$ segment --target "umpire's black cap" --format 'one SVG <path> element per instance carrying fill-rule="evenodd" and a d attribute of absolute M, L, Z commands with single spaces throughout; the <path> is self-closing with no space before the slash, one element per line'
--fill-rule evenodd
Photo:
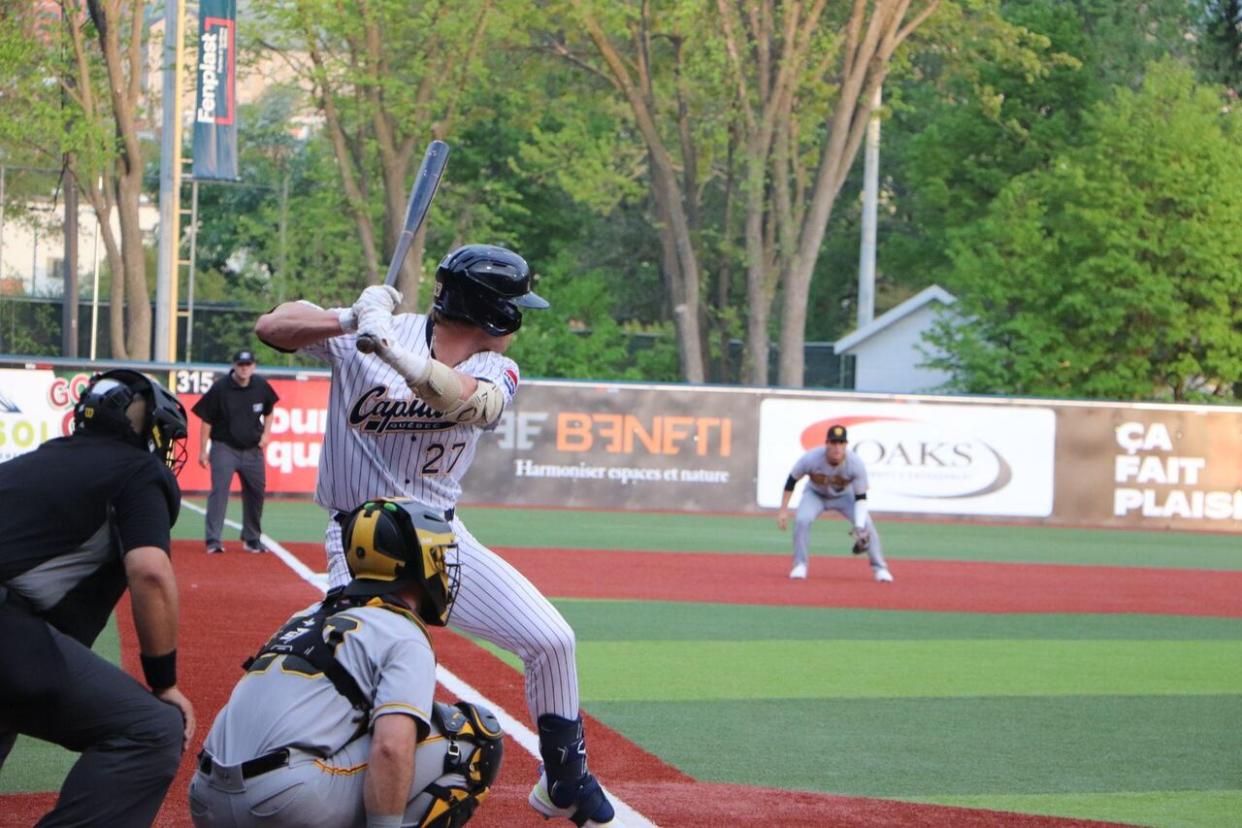
<path fill-rule="evenodd" d="M 826 438 L 826 442 L 831 443 L 843 443 L 848 442 L 847 437 L 847 430 L 843 425 L 835 424 L 828 428 Z"/>
<path fill-rule="evenodd" d="M 233 364 L 252 364 L 256 362 L 253 352 L 247 349 L 242 349 L 235 353 L 233 357 Z"/>

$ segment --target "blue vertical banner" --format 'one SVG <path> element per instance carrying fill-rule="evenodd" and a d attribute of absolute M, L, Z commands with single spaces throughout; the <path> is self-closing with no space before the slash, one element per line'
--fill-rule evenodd
<path fill-rule="evenodd" d="M 236 77 L 236 0 L 200 0 L 199 9 L 198 58 L 196 64 L 197 88 L 194 115 L 193 174 L 196 179 L 219 179 L 234 180 L 238 179 L 235 81 Z"/>

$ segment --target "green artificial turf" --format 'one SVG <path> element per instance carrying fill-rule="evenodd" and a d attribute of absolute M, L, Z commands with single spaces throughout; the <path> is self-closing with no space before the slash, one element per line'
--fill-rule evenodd
<path fill-rule="evenodd" d="M 887 521 L 878 517 L 886 553 L 896 561 L 902 558 L 1235 570 L 1242 570 L 1238 536 L 1181 532 L 1095 530 L 968 523 Z M 460 516 L 480 541 L 495 546 L 738 553 L 785 555 L 791 554 L 791 534 L 777 530 L 773 517 L 464 507 Z M 264 509 L 263 529 L 269 535 L 283 541 L 322 542 L 327 513 L 309 501 L 269 500 Z M 812 532 L 812 554 L 846 552 L 849 544 L 843 520 L 822 517 Z M 202 540 L 203 517 L 185 508 L 175 530 L 175 537 Z M 240 497 L 232 497 L 228 516 L 240 521 Z M 236 539 L 238 530 L 225 528 L 226 541 Z M 202 497 L 190 500 L 204 506 Z"/>
<path fill-rule="evenodd" d="M 1068 816 L 1168 828 L 1235 828 L 1242 825 L 1242 790 L 1159 790 L 1146 792 L 1038 794 L 995 796 L 960 796 L 928 798 L 914 800 L 939 804 L 978 808 L 986 808 L 1052 816 Z"/>
<path fill-rule="evenodd" d="M 25 736 L 19 736 L 13 750 L 0 770 L 0 795 L 13 793 L 57 790 L 79 755 L 53 744 Z M 120 664 L 120 643 L 114 615 L 98 637 L 92 649 L 97 654 L 115 664 Z"/>
<path fill-rule="evenodd" d="M 590 712 L 697 779 L 888 798 L 916 798 L 948 803 L 947 797 L 970 797 L 972 806 L 1007 809 L 1005 799 L 1017 795 L 1147 792 L 1166 790 L 1220 792 L 1237 785 L 1242 766 L 1237 747 L 1242 739 L 1242 695 L 1177 697 L 1095 696 L 980 698 L 762 699 L 707 701 L 587 702 Z"/>
<path fill-rule="evenodd" d="M 583 641 L 737 641 L 779 639 L 796 640 L 1044 639 L 1185 640 L 1242 639 L 1242 618 L 1222 618 L 1125 614 L 995 614 L 838 609 L 830 608 L 710 604 L 557 598 L 553 601 Z"/>

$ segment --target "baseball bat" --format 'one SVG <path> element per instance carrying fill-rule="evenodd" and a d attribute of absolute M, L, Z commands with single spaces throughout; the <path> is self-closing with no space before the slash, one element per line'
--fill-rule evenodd
<path fill-rule="evenodd" d="M 409 249 L 427 214 L 447 164 L 450 147 L 443 141 L 433 140 L 428 147 L 415 179 L 408 203 L 401 233 L 399 237 L 386 276 L 385 285 L 395 286 Z M 373 337 L 363 334 L 358 337 L 356 345 L 358 352 L 373 353 L 377 344 Z"/>

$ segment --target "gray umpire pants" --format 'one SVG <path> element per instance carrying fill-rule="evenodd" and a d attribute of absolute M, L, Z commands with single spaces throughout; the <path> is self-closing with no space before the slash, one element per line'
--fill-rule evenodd
<path fill-rule="evenodd" d="M 796 514 L 793 535 L 794 559 L 796 564 L 807 565 L 808 557 L 811 525 L 824 511 L 831 510 L 842 514 L 852 527 L 854 523 L 855 511 L 855 501 L 852 491 L 838 497 L 825 497 L 809 487 L 804 489 Z M 886 567 L 880 536 L 872 518 L 869 514 L 866 525 L 870 533 L 870 544 L 867 552 L 873 571 Z"/>
<path fill-rule="evenodd" d="M 81 755 L 65 779 L 55 808 L 38 822 L 37 826 L 151 826 L 180 763 L 184 724 L 179 710 L 157 699 L 131 676 L 33 615 L 0 607 L 0 651 L 7 663 L 0 663 L 0 732 L 18 733 L 58 744 Z M 7 660 L 13 655 L 25 656 L 19 664 Z"/>
<path fill-rule="evenodd" d="M 258 447 L 241 450 L 213 440 L 210 450 L 211 491 L 208 499 L 205 526 L 205 539 L 208 546 L 221 544 L 230 486 L 235 473 L 240 476 L 243 511 L 242 541 L 254 546 L 260 543 L 261 521 L 266 481 L 266 468 L 263 450 Z"/>

